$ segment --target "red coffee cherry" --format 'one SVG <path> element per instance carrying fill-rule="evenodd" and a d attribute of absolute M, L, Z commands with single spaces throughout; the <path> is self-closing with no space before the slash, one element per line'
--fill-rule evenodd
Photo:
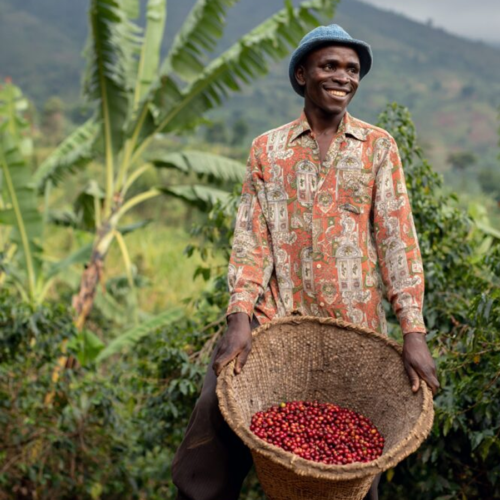
<path fill-rule="evenodd" d="M 301 401 L 292 401 L 273 406 L 266 410 L 253 415 L 251 422 L 250 429 L 255 435 L 269 443 L 309 460 L 336 465 L 358 462 L 368 462 L 376 459 L 382 454 L 384 445 L 384 438 L 368 418 L 351 410 L 329 403 L 325 403 Z"/>

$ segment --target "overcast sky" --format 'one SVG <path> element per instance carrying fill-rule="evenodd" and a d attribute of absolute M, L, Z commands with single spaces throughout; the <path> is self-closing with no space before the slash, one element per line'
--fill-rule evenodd
<path fill-rule="evenodd" d="M 397 12 L 420 21 L 432 20 L 435 26 L 443 28 L 447 31 L 471 38 L 500 43 L 500 0 L 362 0 L 366 3 Z"/>

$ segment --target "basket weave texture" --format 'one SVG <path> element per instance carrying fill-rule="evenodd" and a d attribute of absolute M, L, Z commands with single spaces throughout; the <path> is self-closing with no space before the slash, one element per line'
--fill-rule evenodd
<path fill-rule="evenodd" d="M 386 337 L 365 328 L 330 318 L 296 316 L 275 320 L 256 329 L 253 334 L 253 347 L 246 364 L 238 377 L 233 374 L 234 363 L 229 364 L 218 378 L 217 391 L 221 411 L 229 425 L 251 450 L 259 479 L 269 500 L 362 500 L 376 475 L 394 466 L 417 449 L 430 432 L 434 416 L 432 394 L 424 382 L 417 393 L 413 394 L 401 357 L 401 347 Z M 371 419 L 385 438 L 385 448 L 380 458 L 368 463 L 356 463 L 345 465 L 330 465 L 309 461 L 261 440 L 249 430 L 252 414 L 284 401 L 293 400 L 330 402 L 358 412 Z"/>

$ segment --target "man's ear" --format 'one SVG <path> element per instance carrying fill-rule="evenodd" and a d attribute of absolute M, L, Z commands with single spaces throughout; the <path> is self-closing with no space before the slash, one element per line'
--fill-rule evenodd
<path fill-rule="evenodd" d="M 303 65 L 299 65 L 296 69 L 295 73 L 295 77 L 300 86 L 305 86 L 305 69 Z"/>

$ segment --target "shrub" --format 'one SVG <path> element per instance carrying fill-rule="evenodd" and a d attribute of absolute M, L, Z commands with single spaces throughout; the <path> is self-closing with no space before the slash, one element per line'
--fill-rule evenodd
<path fill-rule="evenodd" d="M 76 335 L 70 312 L 62 305 L 47 305 L 35 308 L 18 301 L 3 292 L 0 298 L 0 499 L 51 499 L 99 498 L 101 494 L 109 498 L 122 498 L 117 494 L 123 491 L 127 481 L 125 471 L 118 466 L 124 445 L 124 433 L 114 409 L 116 393 L 110 382 L 91 372 L 82 372 L 78 377 L 70 370 L 65 370 L 56 385 L 52 383 L 52 374 L 61 354 L 64 343 Z M 46 402 L 47 395 L 54 393 L 53 403 Z"/>
<path fill-rule="evenodd" d="M 428 338 L 431 350 L 437 361 L 442 388 L 435 400 L 436 418 L 432 435 L 421 448 L 394 471 L 389 472 L 381 489 L 383 499 L 408 498 L 415 500 L 440 500 L 462 498 L 500 498 L 500 492 L 500 272 L 500 248 L 497 243 L 485 256 L 482 247 L 484 238 L 464 211 L 457 207 L 455 195 L 444 195 L 442 178 L 432 170 L 417 143 L 415 130 L 408 109 L 393 104 L 381 116 L 380 125 L 388 130 L 397 140 L 405 169 L 407 187 L 410 195 L 423 258 L 426 281 L 425 319 L 429 332 Z"/>

